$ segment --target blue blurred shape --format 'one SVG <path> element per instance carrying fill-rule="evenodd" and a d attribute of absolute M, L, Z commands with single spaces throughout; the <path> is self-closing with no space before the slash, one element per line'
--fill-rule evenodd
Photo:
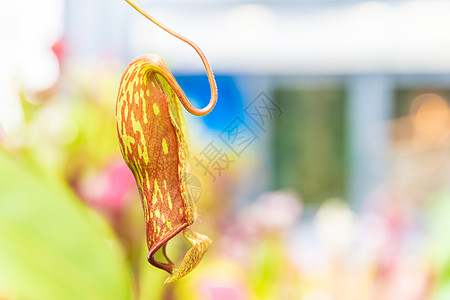
<path fill-rule="evenodd" d="M 215 77 L 218 88 L 218 100 L 216 105 L 212 112 L 201 118 L 208 128 L 221 131 L 236 117 L 240 117 L 245 120 L 245 116 L 243 110 L 243 99 L 235 80 L 232 76 L 224 75 L 216 75 Z M 188 98 L 195 107 L 202 108 L 208 104 L 210 97 L 210 88 L 206 75 L 177 75 L 176 79 Z"/>

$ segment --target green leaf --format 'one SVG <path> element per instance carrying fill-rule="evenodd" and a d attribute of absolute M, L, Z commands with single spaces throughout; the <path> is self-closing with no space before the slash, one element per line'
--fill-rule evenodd
<path fill-rule="evenodd" d="M 19 163 L 4 151 L 0 150 L 0 299 L 4 295 L 11 295 L 16 299 L 133 299 L 133 294 L 131 276 L 118 243 L 107 224 L 79 200 L 59 181 L 47 178 Z"/>

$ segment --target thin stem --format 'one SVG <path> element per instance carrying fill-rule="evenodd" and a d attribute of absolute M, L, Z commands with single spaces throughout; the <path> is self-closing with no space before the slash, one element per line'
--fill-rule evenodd
<path fill-rule="evenodd" d="M 187 111 L 194 115 L 201 116 L 208 114 L 214 107 L 217 101 L 217 87 L 212 70 L 205 56 L 199 47 L 193 42 L 187 38 L 175 32 L 158 21 L 140 8 L 130 0 L 124 0 L 128 3 L 135 9 L 145 17 L 158 26 L 170 34 L 181 40 L 185 42 L 195 49 L 202 61 L 206 70 L 211 90 L 211 96 L 209 104 L 205 108 L 199 109 L 193 107 L 189 101 L 183 101 L 183 99 L 180 99 L 183 105 Z"/>

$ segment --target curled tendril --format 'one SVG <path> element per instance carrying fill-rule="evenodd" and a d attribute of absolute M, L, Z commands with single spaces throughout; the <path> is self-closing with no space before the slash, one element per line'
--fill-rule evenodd
<path fill-rule="evenodd" d="M 209 113 L 214 107 L 217 101 L 218 94 L 217 93 L 217 87 L 212 70 L 204 54 L 200 48 L 193 42 L 187 38 L 177 33 L 161 23 L 157 20 L 148 14 L 140 8 L 133 2 L 129 0 L 124 0 L 127 2 L 135 9 L 145 17 L 152 22 L 170 34 L 183 41 L 193 47 L 200 57 L 203 63 L 206 70 L 210 86 L 211 92 L 211 96 L 209 104 L 205 107 L 201 109 L 198 109 L 192 106 L 192 105 L 187 98 L 183 92 L 183 96 L 179 99 L 187 111 L 192 114 L 198 116 L 203 116 Z"/>

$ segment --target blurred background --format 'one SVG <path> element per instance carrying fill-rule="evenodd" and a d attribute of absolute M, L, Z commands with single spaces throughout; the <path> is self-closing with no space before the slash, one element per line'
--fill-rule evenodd
<path fill-rule="evenodd" d="M 216 75 L 220 97 L 214 111 L 204 118 L 186 115 L 191 145 L 189 188 L 201 214 L 194 227 L 214 240 L 213 245 L 196 270 L 175 284 L 163 285 L 168 274 L 147 264 L 143 213 L 133 176 L 124 163 L 119 150 L 115 126 L 115 104 L 120 78 L 127 64 L 144 52 L 161 55 L 194 105 L 201 108 L 208 103 L 210 90 L 202 63 L 192 48 L 156 27 L 121 0 L 29 0 L 0 1 L 0 299 L 302 299 L 306 300 L 389 299 L 450 299 L 450 34 L 450 1 L 267 0 L 263 1 L 219 0 L 142 0 L 135 3 L 166 25 L 196 42 L 204 51 Z M 169 243 L 168 252 L 178 265 L 189 246 L 179 236 Z"/>

